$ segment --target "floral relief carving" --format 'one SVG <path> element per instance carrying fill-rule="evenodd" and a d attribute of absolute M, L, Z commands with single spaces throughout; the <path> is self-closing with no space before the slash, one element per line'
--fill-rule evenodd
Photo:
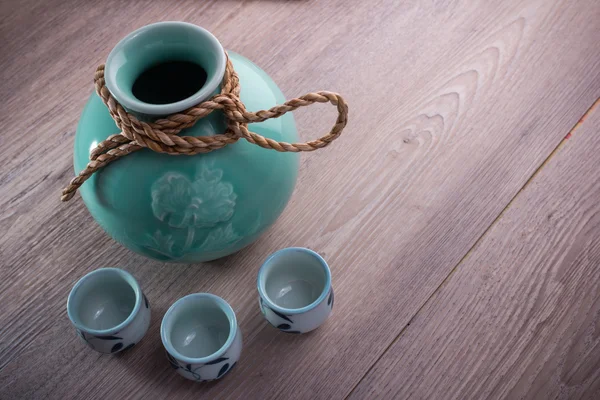
<path fill-rule="evenodd" d="M 167 172 L 151 186 L 152 210 L 155 217 L 173 228 L 168 234 L 157 230 L 151 235 L 147 233 L 144 247 L 156 253 L 163 259 L 175 260 L 191 252 L 220 250 L 223 246 L 237 242 L 241 237 L 233 228 L 232 223 L 224 224 L 232 218 L 235 211 L 237 197 L 232 184 L 223 180 L 223 171 L 207 163 L 201 163 L 193 180 L 188 179 L 185 175 L 175 172 Z M 186 233 L 177 235 L 179 229 Z M 199 232 L 203 232 L 202 237 L 197 238 Z"/>

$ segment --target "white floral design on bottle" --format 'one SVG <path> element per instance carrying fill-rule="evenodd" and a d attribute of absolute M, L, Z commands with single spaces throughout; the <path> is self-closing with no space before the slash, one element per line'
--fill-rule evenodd
<path fill-rule="evenodd" d="M 234 191 L 231 183 L 222 181 L 223 171 L 206 163 L 201 163 L 194 180 L 190 180 L 185 176 L 176 172 L 167 172 L 151 186 L 152 208 L 154 216 L 161 221 L 176 229 L 186 229 L 185 242 L 180 246 L 171 234 L 163 234 L 159 229 L 152 236 L 148 235 L 148 243 L 146 247 L 162 255 L 172 259 L 178 258 L 193 248 L 196 229 L 217 227 L 210 231 L 198 249 L 209 251 L 218 249 L 219 245 L 239 240 L 240 236 L 234 231 L 231 223 L 224 226 L 216 226 L 231 219 L 235 210 L 237 196 Z"/>
<path fill-rule="evenodd" d="M 192 182 L 182 174 L 174 172 L 168 172 L 152 185 L 151 191 L 152 197 L 152 207 L 154 215 L 160 220 L 166 222 L 172 227 L 181 228 L 190 226 L 201 227 L 211 227 L 220 222 L 229 220 L 233 215 L 237 197 L 233 190 L 233 186 L 227 182 L 222 182 L 223 171 L 219 169 L 211 169 L 203 164 Z"/>

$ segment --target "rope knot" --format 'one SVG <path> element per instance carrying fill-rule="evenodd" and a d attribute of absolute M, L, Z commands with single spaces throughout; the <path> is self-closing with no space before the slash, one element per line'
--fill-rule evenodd
<path fill-rule="evenodd" d="M 222 110 L 225 114 L 228 119 L 234 120 L 237 122 L 247 123 L 249 121 L 242 116 L 248 112 L 238 96 L 232 93 L 222 93 L 215 95 L 212 99 L 215 103 L 222 106 Z"/>
<path fill-rule="evenodd" d="M 284 152 L 313 151 L 327 146 L 339 136 L 347 123 L 348 107 L 343 98 L 338 93 L 324 92 L 310 93 L 299 98 L 292 99 L 270 109 L 253 112 L 248 111 L 239 96 L 240 90 L 239 79 L 228 56 L 220 93 L 208 100 L 179 113 L 173 114 L 153 122 L 140 121 L 134 115 L 129 113 L 113 98 L 105 84 L 104 73 L 105 65 L 100 65 L 95 72 L 94 81 L 96 92 L 107 107 L 110 114 L 121 132 L 110 136 L 90 152 L 90 161 L 84 170 L 79 173 L 62 192 L 61 201 L 68 201 L 73 197 L 77 190 L 91 175 L 111 162 L 119 158 L 143 148 L 148 148 L 156 152 L 174 155 L 192 155 L 210 152 L 235 142 L 242 138 L 263 148 Z M 309 142 L 292 144 L 273 140 L 252 132 L 248 128 L 248 124 L 279 117 L 298 108 L 327 102 L 337 107 L 338 115 L 336 122 L 325 136 Z M 191 127 L 199 120 L 216 110 L 221 110 L 227 119 L 227 130 L 222 134 L 198 137 L 177 135 L 183 130 Z"/>

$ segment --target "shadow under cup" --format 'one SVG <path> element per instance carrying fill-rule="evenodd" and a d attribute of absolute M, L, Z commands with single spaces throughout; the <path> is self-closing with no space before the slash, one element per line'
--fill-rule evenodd
<path fill-rule="evenodd" d="M 295 310 L 299 311 L 316 303 L 329 291 L 330 281 L 330 274 L 326 262 L 316 253 L 307 249 L 290 248 L 281 250 L 273 254 L 263 265 L 259 274 L 259 290 L 269 302 L 282 309 L 290 311 Z"/>

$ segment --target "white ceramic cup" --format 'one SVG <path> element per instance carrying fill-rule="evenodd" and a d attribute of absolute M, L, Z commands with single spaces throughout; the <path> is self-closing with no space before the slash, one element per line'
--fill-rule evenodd
<path fill-rule="evenodd" d="M 305 333 L 315 329 L 325 322 L 331 313 L 334 301 L 334 294 L 332 286 L 330 269 L 324 259 L 314 251 L 304 248 L 294 247 L 280 250 L 269 256 L 259 270 L 257 282 L 259 297 L 259 303 L 261 311 L 269 323 L 283 332 L 290 333 Z"/>
<path fill-rule="evenodd" d="M 174 303 L 164 315 L 161 326 L 161 339 L 167 353 L 167 357 L 172 366 L 179 374 L 188 379 L 201 382 L 208 381 L 221 378 L 232 369 L 240 358 L 242 347 L 242 336 L 233 310 L 227 302 L 218 296 L 206 293 L 197 293 L 185 296 Z"/>
<path fill-rule="evenodd" d="M 80 338 L 91 348 L 102 353 L 116 353 L 131 348 L 141 340 L 146 333 L 150 324 L 151 312 L 149 304 L 138 283 L 132 275 L 125 271 L 117 268 L 102 268 L 87 274 L 75 284 L 69 295 L 67 303 L 67 313 Z"/>

